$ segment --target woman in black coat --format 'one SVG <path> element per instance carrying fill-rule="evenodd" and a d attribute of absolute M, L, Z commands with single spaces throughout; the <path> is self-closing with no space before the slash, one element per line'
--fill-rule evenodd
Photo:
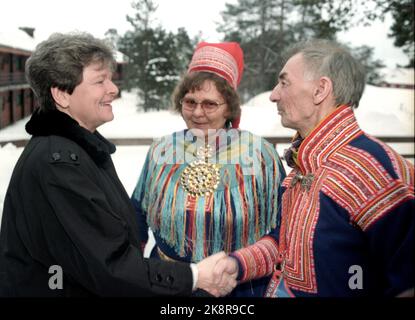
<path fill-rule="evenodd" d="M 117 175 L 110 155 L 115 151 L 115 146 L 98 133 L 97 127 L 113 119 L 111 104 L 118 94 L 118 89 L 112 81 L 112 68 L 115 63 L 111 49 L 103 42 L 87 34 L 55 34 L 38 46 L 26 64 L 26 76 L 39 101 L 40 107 L 34 113 L 26 126 L 27 131 L 32 137 L 16 164 L 6 195 L 0 235 L 0 296 L 82 296 L 86 295 L 119 296 L 188 295 L 197 287 L 217 296 L 227 294 L 236 284 L 232 270 L 227 276 L 220 277 L 212 272 L 217 261 L 226 255 L 222 252 L 195 265 L 168 262 L 143 258 L 135 215 L 128 196 Z"/>

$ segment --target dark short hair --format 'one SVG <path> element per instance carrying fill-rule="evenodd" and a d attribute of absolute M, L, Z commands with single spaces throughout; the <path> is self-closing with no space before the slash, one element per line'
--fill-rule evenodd
<path fill-rule="evenodd" d="M 77 85 L 81 83 L 84 68 L 93 63 L 101 63 L 109 66 L 114 70 L 116 63 L 111 46 L 104 41 L 96 38 L 87 33 L 70 33 L 66 34 L 56 33 L 51 35 L 48 39 L 38 44 L 35 50 L 26 62 L 25 71 L 27 79 L 38 100 L 41 109 L 46 110 L 51 110 L 56 109 L 55 102 L 51 94 L 50 89 L 56 87 L 71 94 Z"/>
<path fill-rule="evenodd" d="M 235 89 L 223 78 L 213 73 L 207 72 L 191 72 L 193 73 L 186 74 L 175 88 L 172 98 L 174 108 L 177 112 L 182 113 L 182 107 L 179 101 L 189 92 L 193 92 L 196 90 L 200 90 L 205 81 L 212 81 L 215 85 L 217 90 L 221 94 L 228 106 L 230 113 L 228 117 L 226 125 L 229 126 L 229 123 L 235 119 L 240 117 L 241 112 L 239 95 Z"/>

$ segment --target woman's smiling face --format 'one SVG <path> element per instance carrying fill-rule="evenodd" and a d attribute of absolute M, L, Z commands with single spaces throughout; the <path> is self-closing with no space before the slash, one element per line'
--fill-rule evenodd
<path fill-rule="evenodd" d="M 114 117 L 111 104 L 118 94 L 118 88 L 112 81 L 112 72 L 108 66 L 103 65 L 100 63 L 94 63 L 84 68 L 82 82 L 76 86 L 72 94 L 68 98 L 68 102 L 69 108 L 65 111 L 82 126 L 92 132 L 94 132 L 97 127 L 107 122 L 111 121 Z"/>
<path fill-rule="evenodd" d="M 188 129 L 197 129 L 203 131 L 203 133 L 206 137 L 208 130 L 216 130 L 223 129 L 229 115 L 228 105 L 219 91 L 218 91 L 214 82 L 207 79 L 202 85 L 200 89 L 195 91 L 186 93 L 182 100 L 190 99 L 197 102 L 198 102 L 194 110 L 189 110 L 182 105 L 182 116 L 186 124 Z M 204 110 L 199 102 L 203 101 L 208 101 L 219 104 L 215 110 L 208 112 Z"/>

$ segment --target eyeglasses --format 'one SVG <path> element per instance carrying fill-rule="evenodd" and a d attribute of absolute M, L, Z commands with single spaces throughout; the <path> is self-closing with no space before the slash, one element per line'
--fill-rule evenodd
<path fill-rule="evenodd" d="M 201 107 L 205 113 L 211 113 L 216 111 L 220 105 L 222 105 L 226 104 L 226 102 L 222 103 L 210 100 L 204 100 L 200 102 L 199 102 L 192 98 L 184 98 L 179 101 L 182 106 L 186 111 L 193 112 L 200 103 Z"/>

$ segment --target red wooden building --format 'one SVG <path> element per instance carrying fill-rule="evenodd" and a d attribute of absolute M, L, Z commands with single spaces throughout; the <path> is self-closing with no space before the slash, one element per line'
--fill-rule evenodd
<path fill-rule="evenodd" d="M 35 107 L 35 101 L 34 96 L 29 86 L 26 81 L 24 73 L 25 63 L 35 46 L 35 40 L 33 36 L 34 29 L 28 28 L 23 28 L 12 33 L 0 32 L 0 129 L 10 124 L 31 114 Z"/>
<path fill-rule="evenodd" d="M 377 86 L 384 87 L 395 88 L 406 89 L 410 89 L 414 90 L 415 88 L 414 68 L 397 68 L 391 69 L 385 68 L 380 71 L 384 74 L 384 79 Z"/>

